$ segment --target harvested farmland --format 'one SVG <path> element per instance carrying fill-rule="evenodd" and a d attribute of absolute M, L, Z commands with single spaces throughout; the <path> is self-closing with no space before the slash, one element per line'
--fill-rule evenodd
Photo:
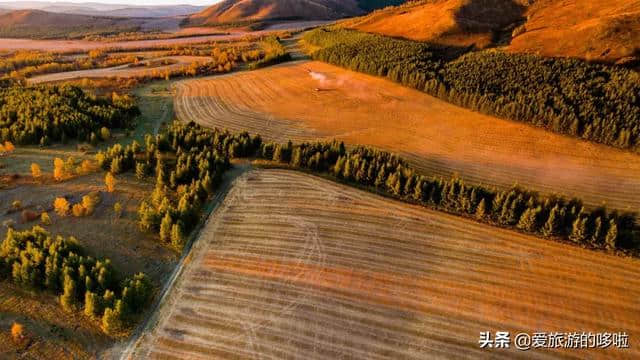
<path fill-rule="evenodd" d="M 148 329 L 133 353 L 133 358 L 308 358 L 432 358 L 436 357 L 549 358 L 581 358 L 588 357 L 629 358 L 638 357 L 638 340 L 631 335 L 629 350 L 537 350 L 530 352 L 481 350 L 478 345 L 479 332 L 494 329 L 516 332 L 553 331 L 639 331 L 640 317 L 634 305 L 640 291 L 637 260 L 615 257 L 502 230 L 386 199 L 303 174 L 280 170 L 258 170 L 243 175 L 202 231 L 183 272 L 160 309 L 152 329 Z"/>
<path fill-rule="evenodd" d="M 455 172 L 468 181 L 506 188 L 516 183 L 548 194 L 557 192 L 582 198 L 588 205 L 600 205 L 605 201 L 609 207 L 634 210 L 640 207 L 640 157 L 609 147 L 562 136 L 522 124 L 487 116 L 457 107 L 422 93 L 379 78 L 349 71 L 319 62 L 306 62 L 274 67 L 246 73 L 182 81 L 176 85 L 175 111 L 180 120 L 192 120 L 206 126 L 262 134 L 266 139 L 282 142 L 334 138 L 352 144 L 368 145 L 399 153 L 425 174 L 449 176 Z"/>

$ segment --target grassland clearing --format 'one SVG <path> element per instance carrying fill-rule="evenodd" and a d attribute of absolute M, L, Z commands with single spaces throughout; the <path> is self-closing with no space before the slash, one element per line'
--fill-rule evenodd
<path fill-rule="evenodd" d="M 40 222 L 40 218 L 25 222 L 22 218 L 22 211 L 28 211 L 38 215 L 47 210 L 52 224 L 44 227 L 53 234 L 76 237 L 91 256 L 108 257 L 124 277 L 142 271 L 146 272 L 157 287 L 164 283 L 177 262 L 179 255 L 174 251 L 160 244 L 154 235 L 143 232 L 138 228 L 136 212 L 141 201 L 151 194 L 153 183 L 137 180 L 133 174 L 117 175 L 116 191 L 112 193 L 105 192 L 104 173 L 99 171 L 60 182 L 52 179 L 53 159 L 73 157 L 78 161 L 93 160 L 93 149 L 85 144 L 80 144 L 82 149 L 78 150 L 76 143 L 43 148 L 33 147 L 19 147 L 12 153 L 1 158 L 0 224 L 11 223 L 16 230 L 27 229 Z M 30 291 L 4 280 L 0 286 L 0 358 L 65 359 L 86 359 L 97 358 L 121 339 L 105 335 L 97 322 L 88 320 L 83 314 L 65 312 L 54 296 L 42 291 Z M 164 97 L 160 92 L 163 83 L 158 83 L 136 89 L 142 114 L 137 120 L 137 127 L 132 135 L 132 139 L 142 140 L 142 133 L 152 133 L 160 128 L 160 124 L 171 116 L 171 107 L 162 107 Z M 54 198 L 66 196 L 71 203 L 79 202 L 83 196 L 95 191 L 100 192 L 101 200 L 92 215 L 84 217 L 59 216 L 52 210 Z M 15 321 L 23 325 L 29 335 L 28 341 L 23 344 L 13 343 L 9 329 Z M 114 132 L 110 142 L 100 144 L 99 148 L 111 145 L 115 142 L 130 142 L 123 132 Z M 43 174 L 41 179 L 33 180 L 29 167 L 33 163 L 39 164 Z M 122 205 L 122 214 L 118 218 L 113 208 L 117 202 Z M 21 201 L 20 210 L 16 211 L 12 208 L 15 200 Z M 7 229 L 4 225 L 0 229 L 0 238 L 4 239 Z"/>
<path fill-rule="evenodd" d="M 385 199 L 311 176 L 284 170 L 255 170 L 238 179 L 223 204 L 202 231 L 184 271 L 159 313 L 156 327 L 144 336 L 132 358 L 250 358 L 254 357 L 349 358 L 423 358 L 428 357 L 509 358 L 531 356 L 538 358 L 569 358 L 580 356 L 631 358 L 638 355 L 633 339 L 629 350 L 580 353 L 550 350 L 523 353 L 512 350 L 487 352 L 478 348 L 478 333 L 489 328 L 531 332 L 543 329 L 557 331 L 625 329 L 632 333 L 638 332 L 638 315 L 632 305 L 638 295 L 637 260 L 614 257 L 522 235 Z"/>
<path fill-rule="evenodd" d="M 185 121 L 192 120 L 206 126 L 261 134 L 268 139 L 280 142 L 335 138 L 351 144 L 370 145 L 401 154 L 417 168 L 428 174 L 448 176 L 457 172 L 464 180 L 504 188 L 516 183 L 546 193 L 558 193 L 582 198 L 588 205 L 600 205 L 605 201 L 609 207 L 631 210 L 640 208 L 640 196 L 637 191 L 640 184 L 640 157 L 608 147 L 558 135 L 533 127 L 484 115 L 454 106 L 422 93 L 382 79 L 353 72 L 319 62 L 298 62 L 245 73 L 181 81 L 176 84 L 175 111 L 178 118 Z"/>

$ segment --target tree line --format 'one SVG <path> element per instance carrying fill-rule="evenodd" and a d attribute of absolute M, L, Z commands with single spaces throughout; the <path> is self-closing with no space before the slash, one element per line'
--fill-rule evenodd
<path fill-rule="evenodd" d="M 119 144 L 95 155 L 97 162 L 104 170 L 117 174 L 129 171 L 135 171 L 137 177 L 142 180 L 151 177 L 155 182 L 155 187 L 149 199 L 141 203 L 138 210 L 140 229 L 158 234 L 161 241 L 181 251 L 189 235 L 199 222 L 204 205 L 221 183 L 224 172 L 230 168 L 230 157 L 248 157 L 254 154 L 261 143 L 260 137 L 250 137 L 247 132 L 235 135 L 225 131 L 203 129 L 193 123 L 187 124 L 175 123 L 164 132 L 156 136 L 146 135 L 144 148 L 136 142 L 124 147 Z"/>
<path fill-rule="evenodd" d="M 496 226 L 514 229 L 540 237 L 567 240 L 579 245 L 603 249 L 636 249 L 638 237 L 637 214 L 611 211 L 603 207 L 588 210 L 578 198 L 569 199 L 559 196 L 546 196 L 519 186 L 503 190 L 465 183 L 461 178 L 429 177 L 414 170 L 406 161 L 394 154 L 363 146 L 347 149 L 343 142 L 291 143 L 281 144 L 262 141 L 261 136 L 251 136 L 246 132 L 234 135 L 226 131 L 205 129 L 192 122 L 187 124 L 175 123 L 165 133 L 155 136 L 147 136 L 144 149 L 136 143 L 123 147 L 116 145 L 106 152 L 97 153 L 98 163 L 106 170 L 117 172 L 134 170 L 140 179 L 155 175 L 156 186 L 150 200 L 142 203 L 139 209 L 139 223 L 142 228 L 159 234 L 161 239 L 180 250 L 184 244 L 184 237 L 195 228 L 203 205 L 221 181 L 223 172 L 229 168 L 229 158 L 261 158 L 287 166 L 328 176 L 336 180 L 408 202 L 467 217 Z"/>
<path fill-rule="evenodd" d="M 333 142 L 325 143 L 280 144 L 264 143 L 257 155 L 262 158 L 313 172 L 325 174 L 344 182 L 357 185 L 398 199 L 431 207 L 451 213 L 474 218 L 480 221 L 503 227 L 519 229 L 524 232 L 547 238 L 559 238 L 596 248 L 619 249 L 631 249 L 637 246 L 636 214 L 612 212 L 603 207 L 588 211 L 579 199 L 568 199 L 558 196 L 543 196 L 535 192 L 516 186 L 506 190 L 497 190 L 466 183 L 459 178 L 428 177 L 418 173 L 405 161 L 394 154 L 362 146 L 347 151 L 343 143 Z"/>
<path fill-rule="evenodd" d="M 39 226 L 34 226 L 31 230 L 17 231 L 10 229 L 0 247 L 0 277 L 10 280 L 19 285 L 29 288 L 49 291 L 57 296 L 61 306 L 68 311 L 82 310 L 87 316 L 100 320 L 104 331 L 108 333 L 117 332 L 132 325 L 137 316 L 149 302 L 153 291 L 151 283 L 145 274 L 139 273 L 122 281 L 109 259 L 97 259 L 83 255 L 84 251 L 75 238 L 55 237 Z"/>
<path fill-rule="evenodd" d="M 29 88 L 14 86 L 8 88 L 0 89 L 0 141 L 10 141 L 17 144 L 24 145 L 36 144 L 47 145 L 53 142 L 65 142 L 72 139 L 81 141 L 94 142 L 98 140 L 102 129 L 123 128 L 129 127 L 139 111 L 132 98 L 126 95 L 121 96 L 114 94 L 110 97 L 97 98 L 84 92 L 79 87 L 69 86 L 35 87 Z"/>
<path fill-rule="evenodd" d="M 407 40 L 403 40 L 349 30 L 330 30 L 325 28 L 312 31 L 305 35 L 304 40 L 322 48 L 313 54 L 313 58 L 372 75 L 385 77 L 455 104 L 488 114 L 523 122 L 544 128 L 548 130 L 624 149 L 640 152 L 640 74 L 621 67 L 590 63 L 578 59 L 558 58 L 546 58 L 534 55 L 514 54 L 492 50 L 472 52 L 457 57 L 466 50 L 453 51 L 456 55 L 452 57 L 452 49 Z"/>

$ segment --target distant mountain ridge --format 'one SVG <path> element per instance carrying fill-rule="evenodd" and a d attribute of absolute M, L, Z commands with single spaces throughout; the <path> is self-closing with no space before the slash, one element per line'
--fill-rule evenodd
<path fill-rule="evenodd" d="M 56 13 L 96 16 L 117 17 L 165 17 L 184 16 L 196 13 L 206 8 L 205 6 L 183 5 L 167 5 L 151 6 L 119 4 L 106 4 L 89 2 L 85 3 L 53 2 L 25 1 L 27 2 L 0 2 L 0 9 L 9 10 L 38 10 Z"/>
<path fill-rule="evenodd" d="M 191 15 L 185 22 L 185 26 L 196 26 L 276 19 L 305 20 L 334 20 L 352 16 L 362 15 L 373 9 L 402 3 L 406 0 L 223 0 L 197 14 Z"/>

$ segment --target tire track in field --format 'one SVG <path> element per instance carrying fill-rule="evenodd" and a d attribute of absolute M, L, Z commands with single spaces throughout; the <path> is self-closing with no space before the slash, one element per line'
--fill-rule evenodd
<path fill-rule="evenodd" d="M 239 181 L 201 234 L 202 248 L 187 266 L 173 291 L 173 299 L 160 308 L 161 320 L 136 351 L 137 358 L 168 359 L 180 358 L 201 359 L 322 359 L 331 358 L 366 359 L 484 358 L 499 359 L 525 358 L 548 359 L 598 358 L 629 359 L 640 356 L 640 314 L 637 310 L 640 297 L 640 262 L 539 239 L 383 198 L 308 175 L 284 170 L 254 170 Z M 630 350 L 538 350 L 529 352 L 488 350 L 478 348 L 479 331 L 520 331 L 625 331 L 630 334 Z"/>

